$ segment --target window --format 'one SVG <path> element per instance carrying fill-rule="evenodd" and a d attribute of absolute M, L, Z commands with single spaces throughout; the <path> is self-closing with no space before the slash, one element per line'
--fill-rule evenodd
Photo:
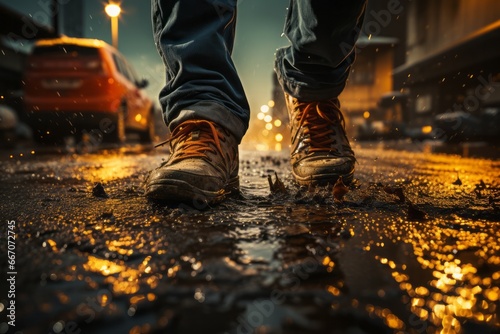
<path fill-rule="evenodd" d="M 57 44 L 59 45 L 43 46 L 38 46 L 33 50 L 33 54 L 38 56 L 43 55 L 63 55 L 67 54 L 75 57 L 78 56 L 99 56 L 98 49 L 90 47 L 87 47 L 69 44 Z"/>
<path fill-rule="evenodd" d="M 114 54 L 113 53 L 113 58 L 115 65 L 117 68 L 119 73 L 120 73 L 126 78 L 130 81 L 134 82 L 133 76 L 131 75 L 125 62 L 118 55 Z"/>
<path fill-rule="evenodd" d="M 431 111 L 432 109 L 432 96 L 429 94 L 424 94 L 426 95 L 421 95 L 416 97 L 415 104 L 415 111 L 420 114 L 426 113 Z"/>
<path fill-rule="evenodd" d="M 416 10 L 416 16 L 415 14 L 416 22 L 416 44 L 423 44 L 427 40 L 429 27 L 429 10 L 430 4 L 428 0 L 419 0 L 415 2 Z"/>

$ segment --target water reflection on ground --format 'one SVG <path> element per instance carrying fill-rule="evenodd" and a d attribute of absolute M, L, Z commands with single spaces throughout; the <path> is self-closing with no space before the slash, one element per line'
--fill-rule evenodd
<path fill-rule="evenodd" d="M 292 183 L 286 153 L 242 152 L 240 168 L 242 181 L 241 194 L 216 207 L 201 211 L 186 206 L 172 207 L 150 203 L 143 197 L 142 184 L 146 171 L 159 164 L 164 156 L 161 151 L 126 153 L 118 151 L 90 154 L 2 162 L 2 210 L 17 220 L 18 234 L 18 328 L 25 333 L 149 333 L 153 332 L 192 333 L 492 333 L 500 331 L 498 303 L 500 275 L 499 162 L 445 155 L 359 148 L 356 180 L 342 200 L 335 199 L 330 189 L 301 189 Z M 287 193 L 271 194 L 266 177 L 275 173 L 285 183 Z M 94 196 L 92 192 L 93 182 L 102 182 L 107 197 Z M 7 328 L 1 323 L 0 332 Z"/>

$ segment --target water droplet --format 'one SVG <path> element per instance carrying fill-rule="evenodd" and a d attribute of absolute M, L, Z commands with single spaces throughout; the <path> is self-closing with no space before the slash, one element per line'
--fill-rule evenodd
<path fill-rule="evenodd" d="M 136 311 L 137 310 L 136 305 L 131 305 L 127 311 L 127 314 L 131 317 L 135 315 Z"/>
<path fill-rule="evenodd" d="M 60 321 L 58 322 L 56 322 L 53 326 L 53 331 L 56 333 L 61 333 L 64 328 L 64 324 Z"/>
<path fill-rule="evenodd" d="M 205 297 L 203 293 L 200 289 L 196 289 L 196 293 L 195 291 L 194 297 L 198 302 L 203 303 L 205 299 Z"/>

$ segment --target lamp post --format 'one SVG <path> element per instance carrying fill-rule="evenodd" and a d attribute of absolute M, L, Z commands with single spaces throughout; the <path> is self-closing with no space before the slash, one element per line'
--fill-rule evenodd
<path fill-rule="evenodd" d="M 115 48 L 118 49 L 118 17 L 121 11 L 119 4 L 114 3 L 110 3 L 105 6 L 105 11 L 107 15 L 111 18 L 111 25 L 112 43 Z"/>

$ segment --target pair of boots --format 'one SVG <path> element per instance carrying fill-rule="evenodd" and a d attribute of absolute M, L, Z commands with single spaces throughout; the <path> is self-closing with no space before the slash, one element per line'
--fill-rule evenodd
<path fill-rule="evenodd" d="M 239 185 L 238 171 L 239 167 L 238 143 L 235 137 L 222 126 L 206 120 L 190 120 L 184 122 L 175 128 L 170 139 L 171 156 L 161 166 L 151 172 L 146 182 L 146 195 L 149 199 L 176 202 L 200 201 L 211 204 L 219 202 L 232 192 L 237 192 Z M 286 100 L 289 113 L 291 133 L 291 147 L 290 151 L 293 177 L 301 185 L 317 185 L 334 184 L 340 176 L 347 185 L 353 180 L 355 157 L 345 133 L 345 123 L 338 99 L 314 102 L 303 102 L 286 94 Z"/>

